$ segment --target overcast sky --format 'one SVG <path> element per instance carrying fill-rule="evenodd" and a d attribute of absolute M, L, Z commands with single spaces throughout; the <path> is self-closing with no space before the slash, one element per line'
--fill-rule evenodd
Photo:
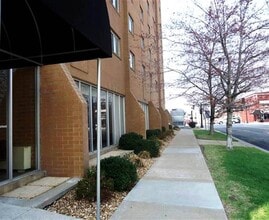
<path fill-rule="evenodd" d="M 190 0 L 161 0 L 161 11 L 163 32 L 167 31 L 165 27 L 168 23 L 169 25 L 170 20 L 175 14 L 183 12 L 190 11 Z M 173 108 L 182 108 L 186 111 L 190 111 L 189 110 L 188 104 L 185 98 L 179 97 L 181 98 L 170 99 L 169 97 L 178 92 L 173 88 L 167 88 L 167 86 L 165 90 L 166 102 L 166 107 L 169 111 Z M 165 82 L 169 83 L 177 78 L 177 74 L 174 74 L 170 72 L 171 73 L 166 73 L 164 74 Z M 169 49 L 166 44 L 167 43 L 163 42 L 164 56 L 164 66 L 167 66 L 167 62 L 166 60 L 168 55 L 167 52 Z"/>

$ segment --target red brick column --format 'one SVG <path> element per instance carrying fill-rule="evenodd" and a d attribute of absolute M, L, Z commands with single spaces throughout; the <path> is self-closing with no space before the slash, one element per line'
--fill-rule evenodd
<path fill-rule="evenodd" d="M 58 65 L 50 65 L 41 68 L 41 169 L 47 171 L 48 175 L 53 176 L 83 176 L 85 170 L 88 166 L 89 155 L 88 144 L 87 105 L 77 88 L 68 70 L 64 64 Z"/>

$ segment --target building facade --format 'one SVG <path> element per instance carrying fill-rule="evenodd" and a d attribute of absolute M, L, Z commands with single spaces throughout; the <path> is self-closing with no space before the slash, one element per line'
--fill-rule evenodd
<path fill-rule="evenodd" d="M 16 178 L 38 170 L 43 170 L 52 176 L 82 176 L 88 166 L 90 157 L 94 157 L 96 152 L 97 120 L 97 60 L 42 66 L 40 70 L 40 78 L 36 73 L 36 68 L 28 68 L 18 69 L 11 75 L 6 71 L 1 71 L 0 78 L 0 109 L 1 113 L 0 122 L 0 149 L 1 153 L 0 162 L 0 183 L 11 181 Z M 169 113 L 165 109 L 161 30 L 160 0 L 106 0 L 109 15 L 111 28 L 111 38 L 113 57 L 101 60 L 102 64 L 101 93 L 101 120 L 102 136 L 101 140 L 102 152 L 108 151 L 117 146 L 120 136 L 127 132 L 137 132 L 145 137 L 146 129 L 167 128 L 170 121 Z M 13 149 L 19 148 L 24 152 L 11 155 L 6 151 L 6 146 L 9 141 L 13 142 Z M 28 162 L 27 166 L 14 168 L 17 159 Z M 7 129 L 13 129 L 13 137 L 9 137 Z M 13 120 L 12 126 L 7 125 L 12 114 Z M 13 167 L 10 174 L 9 166 Z M 26 153 L 30 156 L 25 158 Z"/>
<path fill-rule="evenodd" d="M 240 107 L 238 111 L 235 113 L 240 116 L 241 120 L 241 122 L 245 123 L 258 122 L 268 122 L 269 120 L 269 92 L 261 92 L 259 93 L 255 93 L 247 96 L 241 99 Z"/>

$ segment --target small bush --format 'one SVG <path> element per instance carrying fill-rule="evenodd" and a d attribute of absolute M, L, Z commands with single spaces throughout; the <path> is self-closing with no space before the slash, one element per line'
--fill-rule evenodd
<path fill-rule="evenodd" d="M 143 162 L 139 156 L 133 153 L 134 154 L 132 154 L 127 157 L 129 161 L 130 160 L 136 167 L 144 167 L 144 163 Z M 148 151 L 147 153 L 149 154 Z"/>
<path fill-rule="evenodd" d="M 90 201 L 96 201 L 96 187 L 97 189 L 96 183 L 97 179 L 96 178 L 97 176 L 96 167 L 92 167 L 88 169 L 84 178 L 78 182 L 78 183 L 75 190 L 77 199 L 86 199 Z M 114 189 L 113 179 L 109 178 L 106 178 L 103 172 L 102 171 L 100 176 L 101 184 L 101 197 L 103 201 L 104 201 L 108 200 L 111 196 Z"/>
<path fill-rule="evenodd" d="M 166 133 L 167 136 L 172 137 L 174 136 L 174 130 L 167 130 Z"/>
<path fill-rule="evenodd" d="M 159 142 L 155 140 L 147 140 L 143 139 L 141 140 L 140 140 L 137 146 L 134 150 L 134 153 L 137 154 L 138 154 L 143 151 L 147 151 L 149 152 L 151 157 L 156 157 L 160 156 L 160 142 Z"/>
<path fill-rule="evenodd" d="M 191 128 L 195 128 L 196 126 L 196 122 L 191 121 L 191 122 L 188 123 L 188 124 Z"/>
<path fill-rule="evenodd" d="M 128 150 L 132 150 L 137 146 L 137 142 L 143 138 L 143 136 L 134 132 L 130 132 L 130 133 L 123 134 L 120 138 L 119 143 L 119 148 L 121 149 Z"/>
<path fill-rule="evenodd" d="M 169 130 L 172 130 L 173 128 L 173 127 L 170 123 L 169 125 Z"/>
<path fill-rule="evenodd" d="M 101 170 L 105 173 L 105 177 L 113 179 L 114 183 L 114 189 L 117 191 L 122 191 L 130 189 L 135 183 L 137 180 L 137 171 L 135 165 L 130 161 L 128 159 L 117 156 L 118 157 L 111 157 L 101 160 Z"/>
<path fill-rule="evenodd" d="M 146 137 L 147 139 L 151 139 L 153 137 L 159 137 L 161 133 L 161 130 L 159 129 L 148 129 L 150 130 L 146 130 Z"/>
<path fill-rule="evenodd" d="M 145 159 L 149 159 L 150 157 L 150 153 L 147 151 L 142 151 L 138 153 L 138 157 Z"/>

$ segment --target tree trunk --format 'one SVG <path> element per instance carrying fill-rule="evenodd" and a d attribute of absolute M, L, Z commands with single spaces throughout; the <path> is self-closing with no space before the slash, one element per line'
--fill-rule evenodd
<path fill-rule="evenodd" d="M 226 127 L 227 141 L 226 146 L 228 150 L 232 150 L 233 149 L 232 136 L 232 117 L 233 113 L 231 108 L 228 107 L 227 110 L 227 118 Z"/>
<path fill-rule="evenodd" d="M 214 130 L 214 126 L 215 112 L 215 104 L 214 106 L 211 100 L 210 111 L 210 135 L 213 135 L 215 131 Z"/>

